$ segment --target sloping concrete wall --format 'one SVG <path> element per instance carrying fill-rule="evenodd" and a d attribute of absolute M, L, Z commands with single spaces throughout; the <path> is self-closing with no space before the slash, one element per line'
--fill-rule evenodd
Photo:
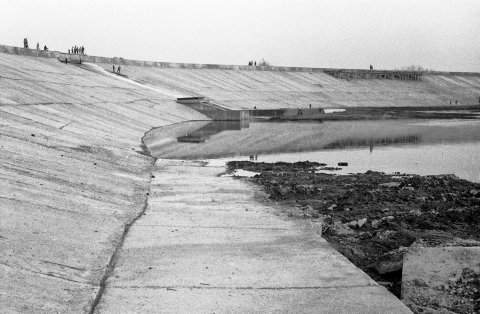
<path fill-rule="evenodd" d="M 108 71 L 112 71 L 112 64 L 122 64 L 122 73 L 131 79 L 143 84 L 157 88 L 167 89 L 185 95 L 206 97 L 232 109 L 249 109 L 306 108 L 310 105 L 315 108 L 365 107 L 400 106 L 440 106 L 458 103 L 462 105 L 476 105 L 480 96 L 480 73 L 460 72 L 432 72 L 422 75 L 422 81 L 402 81 L 382 79 L 361 79 L 347 80 L 334 77 L 324 72 L 345 71 L 349 73 L 369 73 L 369 70 L 286 67 L 273 66 L 261 67 L 233 65 L 199 64 L 142 61 L 119 58 L 110 58 L 91 56 L 81 56 L 83 61 L 93 62 Z M 5 46 L 0 46 L 0 51 L 13 54 L 29 54 L 61 59 L 80 57 L 59 52 L 39 52 L 34 50 Z M 398 73 L 398 71 L 381 71 L 385 73 Z"/>
<path fill-rule="evenodd" d="M 375 80 L 346 80 L 338 79 L 322 72 L 268 71 L 225 70 L 213 69 L 200 69 L 196 70 L 186 69 L 127 66 L 122 70 L 129 78 L 146 85 L 167 87 L 180 91 L 189 91 L 191 96 L 204 96 L 228 107 L 236 109 L 249 109 L 306 108 L 311 104 L 313 108 L 323 108 L 360 107 L 370 106 L 374 107 L 391 106 L 432 106 L 449 105 L 450 101 L 465 105 L 477 105 L 480 94 L 480 76 L 432 75 L 425 75 L 421 81 Z M 98 64 L 107 69 L 110 65 Z"/>
<path fill-rule="evenodd" d="M 176 103 L 173 99 L 150 90 L 69 64 L 65 65 L 54 59 L 0 53 L 0 293 L 1 313 L 88 313 L 94 301 L 103 277 L 111 265 L 110 259 L 122 238 L 125 226 L 143 211 L 149 189 L 153 159 L 142 155 L 141 138 L 150 128 L 193 119 L 206 119 L 200 113 Z"/>

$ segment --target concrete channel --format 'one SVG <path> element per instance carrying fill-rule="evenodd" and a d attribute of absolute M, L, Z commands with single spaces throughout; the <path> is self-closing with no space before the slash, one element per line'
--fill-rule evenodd
<path fill-rule="evenodd" d="M 177 103 L 175 95 L 205 96 L 239 110 L 261 105 L 266 109 L 278 106 L 294 108 L 315 101 L 320 107 L 332 101 L 341 106 L 351 104 L 351 96 L 333 95 L 337 89 L 357 89 L 367 82 L 346 82 L 318 70 L 306 69 L 257 69 L 235 67 L 153 64 L 89 56 L 89 60 L 108 72 L 114 62 L 121 62 L 126 78 L 118 78 L 74 64 L 59 62 L 61 52 L 41 52 L 0 45 L 0 208 L 2 217 L 0 232 L 0 305 L 4 313 L 53 313 L 262 312 L 409 313 L 404 305 L 330 247 L 318 234 L 319 226 L 301 224 L 285 217 L 280 209 L 267 202 L 258 189 L 240 180 L 218 177 L 223 170 L 197 162 L 156 160 L 146 155 L 140 139 L 151 128 L 187 121 L 208 119 L 203 114 Z M 421 94 L 423 104 L 444 101 L 468 90 L 467 102 L 477 98 L 480 79 L 473 75 L 439 76 L 419 82 L 389 81 L 369 87 L 377 92 L 375 97 L 365 97 L 359 102 L 377 106 L 397 96 L 389 90 L 410 91 L 407 98 L 398 97 L 397 105 L 402 105 Z M 426 86 L 436 86 L 432 93 L 426 96 Z M 460 86 L 461 92 L 451 90 L 451 86 Z"/>

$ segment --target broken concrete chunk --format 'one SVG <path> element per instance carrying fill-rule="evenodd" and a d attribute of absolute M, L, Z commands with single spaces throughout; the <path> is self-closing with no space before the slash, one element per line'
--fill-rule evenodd
<path fill-rule="evenodd" d="M 460 246 L 428 247 L 413 245 L 404 256 L 402 283 L 402 300 L 412 309 L 426 313 L 478 313 L 480 296 L 480 246 L 466 247 Z"/>

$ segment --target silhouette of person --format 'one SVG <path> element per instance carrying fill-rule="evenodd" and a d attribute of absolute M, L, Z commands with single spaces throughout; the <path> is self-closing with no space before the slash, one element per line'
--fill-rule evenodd
<path fill-rule="evenodd" d="M 373 66 L 371 64 L 370 66 L 370 70 L 373 70 Z"/>
<path fill-rule="evenodd" d="M 38 50 L 40 49 L 39 42 L 37 42 L 36 47 L 37 51 Z"/>
<path fill-rule="evenodd" d="M 312 108 L 312 106 L 313 105 L 309 104 L 309 108 Z"/>
<path fill-rule="evenodd" d="M 113 65 L 113 73 L 115 73 L 115 65 Z"/>
<path fill-rule="evenodd" d="M 46 51 L 48 51 L 48 48 L 45 44 L 44 49 Z"/>
<path fill-rule="evenodd" d="M 28 45 L 28 39 L 26 38 L 24 38 L 24 48 L 28 49 L 29 48 Z"/>
<path fill-rule="evenodd" d="M 455 104 L 457 104 L 457 100 L 455 100 Z"/>
<path fill-rule="evenodd" d="M 70 49 L 68 49 L 68 54 L 70 54 Z"/>
<path fill-rule="evenodd" d="M 254 63 L 255 67 L 257 64 L 256 60 Z"/>
<path fill-rule="evenodd" d="M 117 69 L 117 73 L 120 74 L 121 66 L 119 65 Z"/>

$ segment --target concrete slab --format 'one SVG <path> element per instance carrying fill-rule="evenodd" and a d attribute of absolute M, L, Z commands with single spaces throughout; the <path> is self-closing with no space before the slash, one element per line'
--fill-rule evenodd
<path fill-rule="evenodd" d="M 410 313 L 403 304 L 332 248 L 318 233 L 317 226 L 308 222 L 287 219 L 273 203 L 267 201 L 258 188 L 242 180 L 217 175 L 225 169 L 221 167 L 207 166 L 201 162 L 194 162 L 157 160 L 148 208 L 143 216 L 132 226 L 119 255 L 115 269 L 107 282 L 106 292 L 97 307 L 97 313 L 111 313 L 139 311 L 146 313 L 167 312 L 171 313 L 252 312 L 290 312 L 309 313 L 335 310 L 341 313 Z"/>
<path fill-rule="evenodd" d="M 427 247 L 421 246 L 412 246 L 405 255 L 402 274 L 402 300 L 412 308 L 419 312 L 460 313 L 476 313 L 480 308 L 478 297 L 480 272 L 480 246 L 469 247 L 455 246 Z"/>

